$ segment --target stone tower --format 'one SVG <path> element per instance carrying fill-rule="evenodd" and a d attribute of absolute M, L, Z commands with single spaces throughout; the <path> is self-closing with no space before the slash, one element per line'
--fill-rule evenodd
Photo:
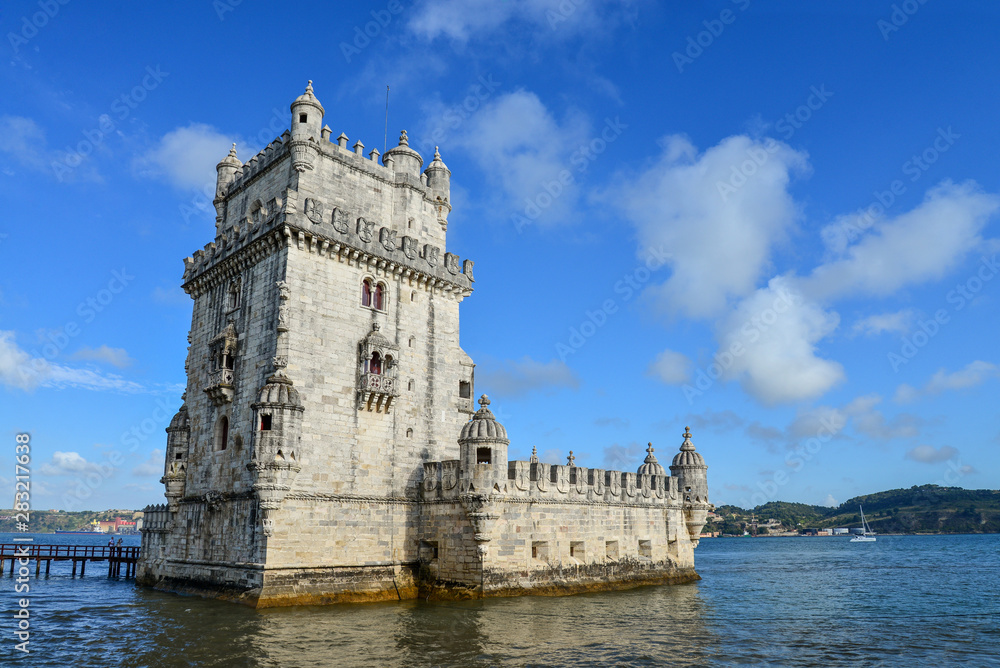
<path fill-rule="evenodd" d="M 473 263 L 446 250 L 451 176 L 437 148 L 428 167 L 402 131 L 398 144 L 382 156 L 341 133 L 334 141 L 311 83 L 291 105 L 291 128 L 243 164 L 233 148 L 217 165 L 215 238 L 184 261 L 183 287 L 193 303 L 183 403 L 168 429 L 163 485 L 167 504 L 146 508 L 138 582 L 160 588 L 226 598 L 257 607 L 389 599 L 573 592 L 695 580 L 693 549 L 709 509 L 704 461 L 691 444 L 689 431 L 668 476 L 651 449 L 636 473 L 577 467 L 571 452 L 566 465 L 508 459 L 509 434 L 491 411 L 485 394 L 474 409 L 474 364 L 459 345 L 459 304 L 472 293 Z"/>
<path fill-rule="evenodd" d="M 348 591 L 342 598 L 366 599 L 414 586 L 401 564 L 416 562 L 417 543 L 411 539 L 423 461 L 446 458 L 473 411 L 473 363 L 459 345 L 459 303 L 472 292 L 472 261 L 462 262 L 445 248 L 451 177 L 438 152 L 422 173 L 423 158 L 409 146 L 405 130 L 380 165 L 377 150 L 364 156 L 360 140 L 349 150 L 345 134 L 333 142 L 323 125 L 324 111 L 310 84 L 291 105 L 291 128 L 243 164 L 233 148 L 217 166 L 215 239 L 185 260 L 184 288 L 193 301 L 185 401 L 169 428 L 164 482 L 168 503 L 161 518 L 150 517 L 142 577 L 164 588 L 203 588 L 259 605 L 296 601 L 296 595 L 285 583 L 307 571 L 323 591 Z M 366 585 L 355 582 L 364 572 Z"/>

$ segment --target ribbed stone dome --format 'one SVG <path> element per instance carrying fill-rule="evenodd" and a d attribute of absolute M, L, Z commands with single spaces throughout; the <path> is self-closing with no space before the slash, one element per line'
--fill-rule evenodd
<path fill-rule="evenodd" d="M 321 115 L 325 115 L 325 111 L 321 104 L 315 96 L 313 91 L 312 80 L 309 79 L 305 92 L 301 95 L 293 102 L 292 107 L 303 104 L 308 104 L 318 109 Z"/>
<path fill-rule="evenodd" d="M 647 454 L 643 464 L 638 469 L 636 474 L 640 475 L 648 474 L 664 476 L 666 472 L 663 466 L 659 464 L 653 452 L 654 450 L 651 443 L 648 443 Z"/>
<path fill-rule="evenodd" d="M 487 408 L 490 403 L 488 396 L 484 394 L 479 401 L 481 407 L 474 415 L 470 421 L 463 426 L 459 439 L 459 443 L 468 442 L 495 441 L 509 444 L 507 433 L 503 425 L 496 421 L 494 414 Z"/>
<path fill-rule="evenodd" d="M 415 160 L 417 167 L 417 174 L 419 174 L 419 168 L 423 165 L 423 160 L 419 153 L 409 146 L 407 132 L 403 130 L 400 136 L 398 145 L 386 151 L 382 158 L 383 164 L 385 164 L 386 158 L 390 156 L 394 158 L 405 156 Z"/>
<path fill-rule="evenodd" d="M 439 170 L 446 171 L 450 171 L 443 162 L 440 155 L 439 151 L 439 147 L 436 146 L 433 159 L 425 171 L 429 172 Z"/>
<path fill-rule="evenodd" d="M 190 424 L 188 412 L 186 405 L 182 405 L 181 407 L 172 419 L 166 431 L 171 431 L 190 430 Z"/>
<path fill-rule="evenodd" d="M 369 350 L 380 349 L 395 349 L 399 348 L 380 332 L 380 324 L 375 321 L 372 325 L 372 330 L 366 336 L 364 340 L 364 344 Z"/>
<path fill-rule="evenodd" d="M 236 145 L 234 142 L 231 147 L 229 154 L 218 163 L 217 168 L 226 165 L 230 165 L 236 168 L 242 167 L 243 163 L 237 158 Z"/>
<path fill-rule="evenodd" d="M 267 382 L 261 389 L 258 395 L 257 403 L 262 404 L 275 404 L 297 406 L 301 406 L 298 391 L 292 386 L 292 381 L 282 375 L 274 375 L 268 378 Z"/>
<path fill-rule="evenodd" d="M 680 452 L 675 456 L 671 464 L 671 468 L 681 466 L 706 466 L 703 457 L 696 451 L 690 439 L 691 437 L 689 427 L 685 427 L 684 440 L 680 448 Z"/>

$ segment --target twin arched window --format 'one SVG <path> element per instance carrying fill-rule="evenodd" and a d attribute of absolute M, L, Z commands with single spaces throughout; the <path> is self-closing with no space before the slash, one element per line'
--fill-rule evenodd
<path fill-rule="evenodd" d="M 371 308 L 380 311 L 384 311 L 386 307 L 386 287 L 384 283 L 380 282 L 375 283 L 370 278 L 364 278 L 362 285 L 362 295 L 361 306 Z"/>
<path fill-rule="evenodd" d="M 384 357 L 377 351 L 372 354 L 371 359 L 366 362 L 367 368 L 366 373 L 382 375 L 383 371 L 387 371 L 392 367 L 393 361 L 392 355 L 386 355 Z"/>

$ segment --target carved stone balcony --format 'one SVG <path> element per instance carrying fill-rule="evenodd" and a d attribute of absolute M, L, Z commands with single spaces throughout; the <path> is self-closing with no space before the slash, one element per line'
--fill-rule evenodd
<path fill-rule="evenodd" d="M 393 400 L 398 394 L 396 378 L 385 374 L 365 373 L 360 375 L 359 384 L 359 410 L 363 410 L 388 413 Z"/>
<path fill-rule="evenodd" d="M 209 376 L 209 385 L 204 389 L 213 405 L 218 406 L 232 402 L 235 393 L 234 382 L 234 370 L 222 368 L 211 372 Z"/>

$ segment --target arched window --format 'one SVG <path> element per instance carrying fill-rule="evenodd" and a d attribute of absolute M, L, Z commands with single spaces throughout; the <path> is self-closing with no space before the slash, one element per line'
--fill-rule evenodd
<path fill-rule="evenodd" d="M 376 310 L 384 310 L 385 306 L 385 285 L 379 282 L 375 287 L 373 305 Z"/>
<path fill-rule="evenodd" d="M 372 306 L 372 284 L 371 280 L 366 278 L 363 282 L 362 287 L 362 306 L 367 307 Z"/>
<path fill-rule="evenodd" d="M 224 415 L 219 418 L 216 428 L 216 450 L 226 450 L 228 444 L 229 432 L 229 421 L 228 417 Z"/>
<path fill-rule="evenodd" d="M 386 354 L 384 362 L 384 368 L 387 373 L 392 369 L 394 361 L 392 355 Z"/>
<path fill-rule="evenodd" d="M 380 353 L 374 352 L 371 359 L 369 363 L 369 373 L 376 374 L 382 374 L 382 359 Z"/>
<path fill-rule="evenodd" d="M 229 310 L 236 309 L 239 305 L 240 289 L 240 285 L 239 281 L 232 281 L 229 286 L 227 301 L 227 306 Z"/>

